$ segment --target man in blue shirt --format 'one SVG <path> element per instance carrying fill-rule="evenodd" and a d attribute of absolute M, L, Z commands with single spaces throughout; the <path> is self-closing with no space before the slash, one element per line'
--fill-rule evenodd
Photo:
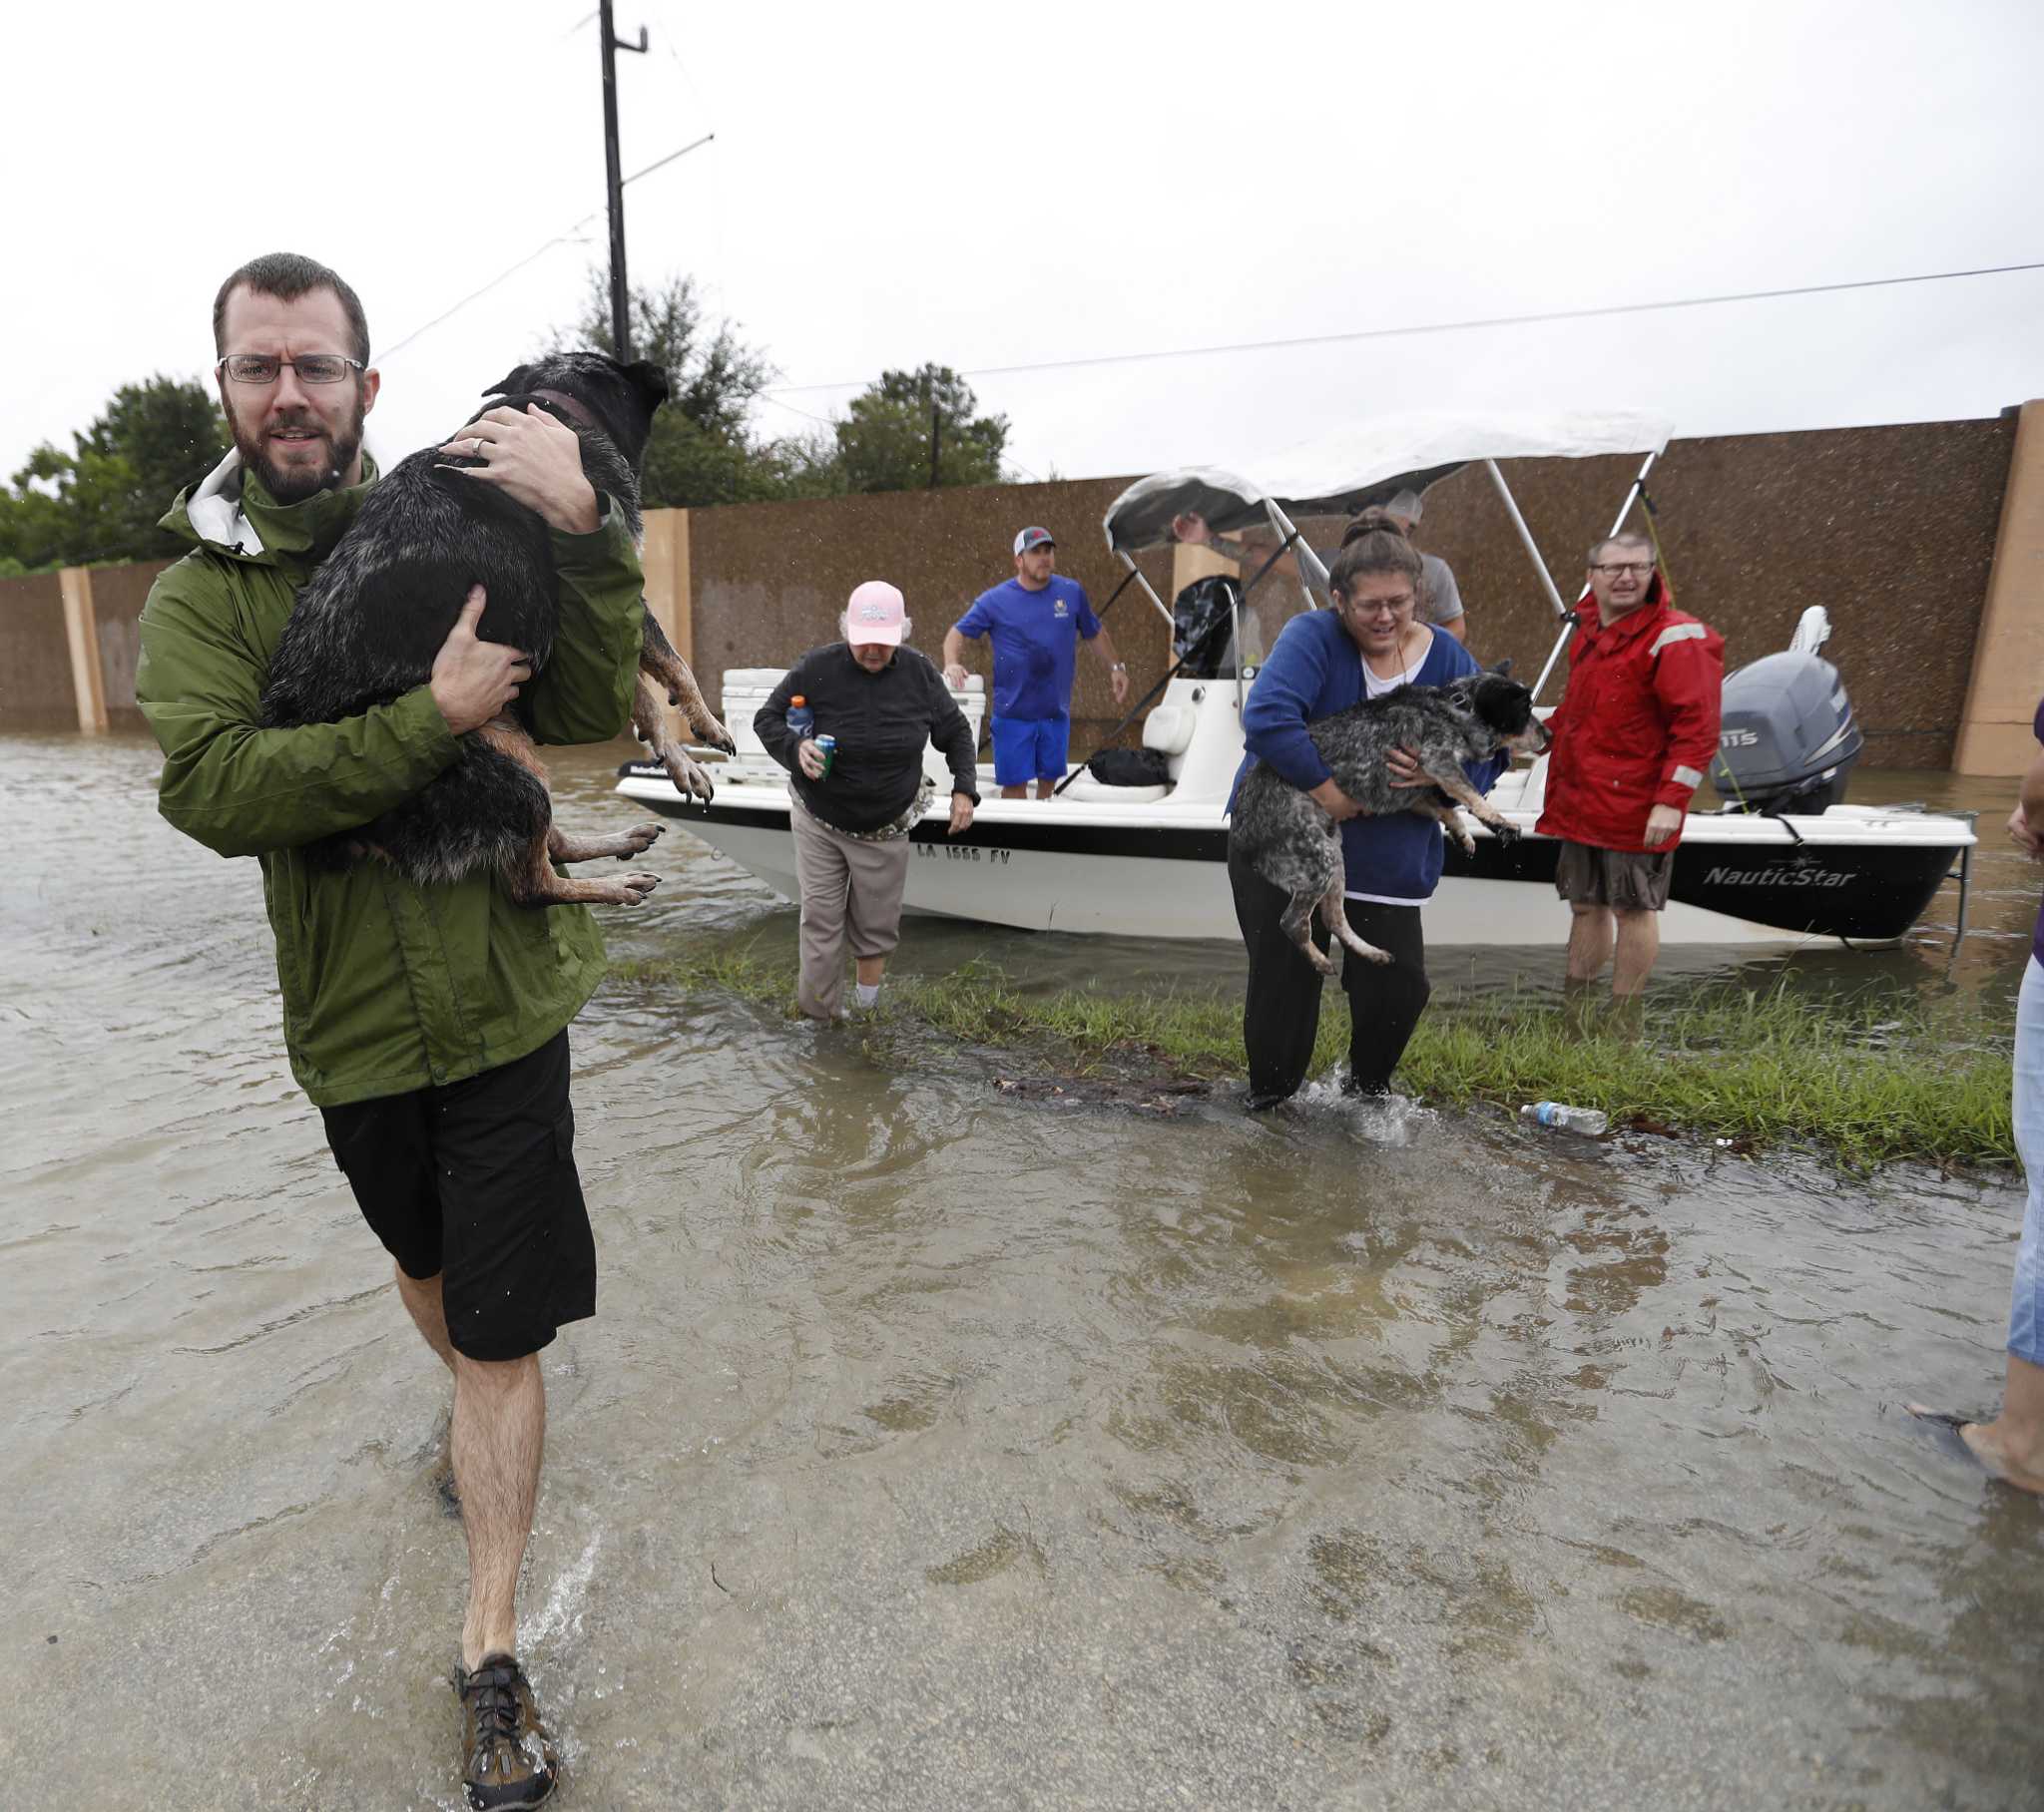
<path fill-rule="evenodd" d="M 955 686 L 967 678 L 962 662 L 965 640 L 991 635 L 994 659 L 993 727 L 995 774 L 1003 798 L 1025 798 L 1032 778 L 1038 782 L 1037 798 L 1048 801 L 1067 770 L 1071 697 L 1077 641 L 1084 639 L 1109 672 L 1115 704 L 1124 703 L 1128 687 L 1127 671 L 1077 582 L 1055 575 L 1055 542 L 1046 528 L 1022 529 L 1014 543 L 1015 578 L 983 593 L 943 638 L 944 678 Z"/>

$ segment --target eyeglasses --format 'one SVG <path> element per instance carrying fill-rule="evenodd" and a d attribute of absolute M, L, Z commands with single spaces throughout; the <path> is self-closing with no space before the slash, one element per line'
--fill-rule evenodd
<path fill-rule="evenodd" d="M 1625 575 L 1644 577 L 1654 570 L 1653 562 L 1629 562 L 1625 563 L 1609 563 L 1593 565 L 1590 571 L 1613 578 Z"/>
<path fill-rule="evenodd" d="M 1343 609 L 1360 618 L 1371 618 L 1382 614 L 1395 615 L 1411 609 L 1416 601 L 1414 595 L 1408 594 L 1398 598 L 1371 600 L 1343 600 Z"/>
<path fill-rule="evenodd" d="M 307 385 L 327 385 L 341 382 L 352 371 L 365 370 L 363 361 L 336 354 L 306 354 L 293 361 L 263 354 L 244 353 L 225 356 L 215 365 L 216 376 L 223 370 L 236 382 L 253 385 L 267 385 L 276 381 L 283 366 L 292 368 L 299 383 Z"/>

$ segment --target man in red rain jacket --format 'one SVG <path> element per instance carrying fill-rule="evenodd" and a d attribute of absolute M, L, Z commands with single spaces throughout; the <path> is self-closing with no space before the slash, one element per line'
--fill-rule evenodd
<path fill-rule="evenodd" d="M 1537 832 L 1563 840 L 1555 882 L 1573 914 L 1567 957 L 1567 988 L 1578 997 L 1591 990 L 1607 963 L 1613 963 L 1613 1002 L 1634 1004 L 1659 954 L 1659 914 L 1667 903 L 1673 859 L 1689 804 L 1719 746 L 1724 642 L 1707 624 L 1676 610 L 1648 537 L 1623 533 L 1596 544 L 1589 553 L 1589 595 L 1579 604 L 1566 692 L 1548 727 L 1555 739 Z"/>

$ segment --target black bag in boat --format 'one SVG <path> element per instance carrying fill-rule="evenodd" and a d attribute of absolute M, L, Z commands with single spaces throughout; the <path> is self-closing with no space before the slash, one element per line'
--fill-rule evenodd
<path fill-rule="evenodd" d="M 1085 765 L 1093 778 L 1105 785 L 1120 786 L 1156 786 L 1169 784 L 1168 757 L 1159 750 L 1143 749 L 1105 749 L 1092 756 Z"/>

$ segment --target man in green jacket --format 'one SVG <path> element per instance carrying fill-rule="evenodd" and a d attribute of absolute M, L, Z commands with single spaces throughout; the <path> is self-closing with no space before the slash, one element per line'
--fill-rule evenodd
<path fill-rule="evenodd" d="M 424 683 L 389 703 L 332 724 L 261 728 L 257 700 L 294 598 L 349 525 L 376 471 L 361 452 L 362 423 L 379 389 L 360 301 L 331 269 L 290 253 L 254 259 L 226 280 L 215 303 L 216 371 L 237 449 L 164 520 L 197 546 L 157 581 L 143 616 L 136 695 L 165 752 L 159 807 L 171 824 L 223 855 L 257 857 L 275 942 L 286 1052 L 364 1214 L 395 1260 L 399 1298 L 454 1378 L 451 1454 L 471 1563 L 461 1675 L 464 1781 L 472 1807 L 535 1806 L 551 1792 L 558 1766 L 515 1652 L 515 1587 L 537 1494 L 546 1410 L 537 1353 L 562 1324 L 594 1313 L 595 1247 L 572 1153 L 566 1029 L 604 973 L 602 939 L 584 907 L 514 907 L 489 874 L 421 888 L 374 859 L 333 871 L 304 861 L 303 845 L 365 823 L 409 797 L 458 756 L 457 737 L 512 705 L 543 742 L 604 741 L 629 718 L 641 632 L 642 573 L 620 510 L 586 481 L 575 434 L 542 411 L 491 410 L 462 435 L 485 459 L 464 480 L 496 486 L 549 523 L 560 580 L 558 643 L 545 671 L 534 677 L 523 653 L 476 637 L 488 600 L 474 588 Z"/>

